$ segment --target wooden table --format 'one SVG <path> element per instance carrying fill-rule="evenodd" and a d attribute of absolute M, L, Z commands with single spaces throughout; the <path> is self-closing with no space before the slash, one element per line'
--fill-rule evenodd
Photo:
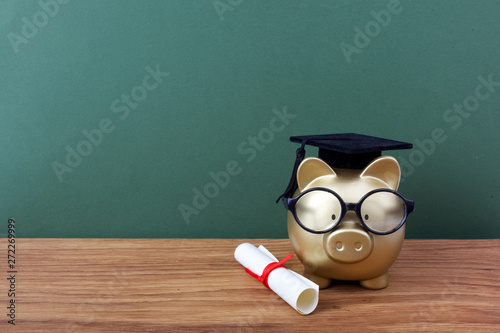
<path fill-rule="evenodd" d="M 419 331 L 462 332 L 500 332 L 500 240 L 406 240 L 399 258 L 390 270 L 389 288 L 376 291 L 366 290 L 352 282 L 342 282 L 320 291 L 319 307 L 309 316 L 302 316 L 276 295 L 246 273 L 233 256 L 234 250 L 240 243 L 247 242 L 264 245 L 280 259 L 293 252 L 288 240 L 194 239 L 16 239 L 15 306 L 16 326 L 7 323 L 8 302 L 7 243 L 5 237 L 0 242 L 4 254 L 1 273 L 0 306 L 2 310 L 0 332 L 203 332 L 207 331 L 252 332 L 256 331 L 287 332 L 304 331 L 353 332 L 372 331 L 395 332 Z M 284 265 L 302 273 L 302 264 L 294 257 Z"/>

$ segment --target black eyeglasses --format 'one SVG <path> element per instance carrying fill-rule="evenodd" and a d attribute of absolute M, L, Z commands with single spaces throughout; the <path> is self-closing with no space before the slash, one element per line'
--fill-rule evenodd
<path fill-rule="evenodd" d="M 371 191 L 366 194 L 356 203 L 345 203 L 339 194 L 327 188 L 318 187 L 306 190 L 296 197 L 292 198 L 282 198 L 286 209 L 290 210 L 298 224 L 304 229 L 309 232 L 319 234 L 326 233 L 334 229 L 339 223 L 345 215 L 347 211 L 351 210 L 355 212 L 364 227 L 369 231 L 375 234 L 382 235 L 393 233 L 402 227 L 410 213 L 414 211 L 414 201 L 406 199 L 396 191 L 389 189 L 376 189 Z"/>

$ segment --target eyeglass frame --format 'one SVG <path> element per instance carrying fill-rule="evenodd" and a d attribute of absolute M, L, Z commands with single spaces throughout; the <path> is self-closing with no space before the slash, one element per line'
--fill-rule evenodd
<path fill-rule="evenodd" d="M 370 232 L 377 235 L 385 235 L 393 233 L 400 229 L 404 224 L 409 214 L 413 212 L 415 208 L 415 202 L 406 198 L 396 191 L 388 188 L 381 188 L 370 191 L 363 196 L 357 203 L 346 203 L 338 193 L 330 189 L 322 187 L 316 187 L 305 190 L 295 197 L 291 198 L 282 197 L 282 201 L 286 209 L 290 211 L 299 225 L 301 227 L 308 232 L 316 234 L 322 234 L 330 232 L 338 226 L 348 211 L 354 211 L 365 229 Z M 318 190 L 325 191 L 334 195 L 339 201 L 341 205 L 341 213 L 336 223 L 332 226 L 322 231 L 313 230 L 305 226 L 300 220 L 297 215 L 296 209 L 296 205 L 299 199 L 306 194 Z M 402 199 L 404 203 L 405 213 L 400 223 L 394 228 L 385 232 L 377 231 L 367 226 L 361 215 L 361 207 L 363 202 L 371 195 L 380 192 L 387 192 L 395 194 Z"/>

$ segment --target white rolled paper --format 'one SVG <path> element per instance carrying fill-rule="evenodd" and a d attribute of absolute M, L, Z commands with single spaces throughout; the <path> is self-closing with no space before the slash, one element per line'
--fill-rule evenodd
<path fill-rule="evenodd" d="M 310 314 L 316 307 L 318 303 L 318 299 L 319 289 L 318 285 L 299 274 L 293 271 L 283 267 L 278 267 L 271 272 L 268 277 L 268 284 L 271 289 L 298 312 L 303 315 Z M 234 255 L 236 260 L 245 267 L 257 275 L 261 276 L 266 266 L 271 263 L 279 261 L 261 244 L 258 248 L 251 244 L 247 243 L 242 243 L 236 249 Z"/>

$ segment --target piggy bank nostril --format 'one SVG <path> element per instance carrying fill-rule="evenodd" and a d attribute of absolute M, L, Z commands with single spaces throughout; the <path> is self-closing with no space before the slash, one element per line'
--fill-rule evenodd
<path fill-rule="evenodd" d="M 355 250 L 358 251 L 362 250 L 363 246 L 361 242 L 356 242 L 355 245 Z"/>
<path fill-rule="evenodd" d="M 343 243 L 339 241 L 336 243 L 336 248 L 338 251 L 342 251 L 344 247 Z"/>

